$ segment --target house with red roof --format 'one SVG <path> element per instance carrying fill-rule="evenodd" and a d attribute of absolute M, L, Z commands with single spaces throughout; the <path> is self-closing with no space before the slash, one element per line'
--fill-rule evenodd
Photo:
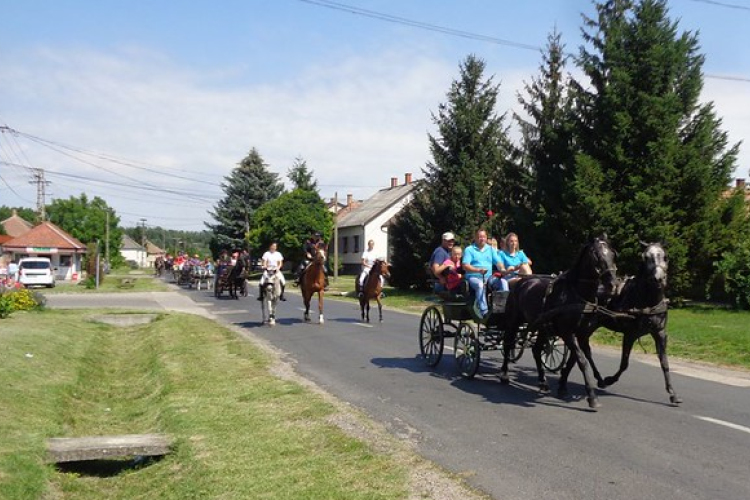
<path fill-rule="evenodd" d="M 87 249 L 85 245 L 52 223 L 45 221 L 31 228 L 22 234 L 14 237 L 2 244 L 2 252 L 11 255 L 11 259 L 16 262 L 23 257 L 49 257 L 55 270 L 56 280 L 69 280 L 81 276 L 82 264 L 82 258 Z M 8 233 L 8 229 L 3 220 L 4 227 Z"/>

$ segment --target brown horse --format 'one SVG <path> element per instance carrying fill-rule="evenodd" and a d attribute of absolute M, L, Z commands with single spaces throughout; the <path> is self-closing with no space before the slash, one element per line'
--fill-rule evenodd
<path fill-rule="evenodd" d="M 390 278 L 389 265 L 383 260 L 377 259 L 373 265 L 365 280 L 364 285 L 359 296 L 360 307 L 361 309 L 362 321 L 370 322 L 369 311 L 370 313 L 370 300 L 375 299 L 378 305 L 379 321 L 382 322 L 382 305 L 381 301 L 382 285 L 381 277 Z"/>
<path fill-rule="evenodd" d="M 309 311 L 310 305 L 313 294 L 318 293 L 319 324 L 324 324 L 323 307 L 323 302 L 325 283 L 325 273 L 324 269 L 325 257 L 325 251 L 322 249 L 318 249 L 313 257 L 313 261 L 305 270 L 301 279 L 301 290 L 305 308 L 304 319 L 307 322 L 311 321 Z"/>

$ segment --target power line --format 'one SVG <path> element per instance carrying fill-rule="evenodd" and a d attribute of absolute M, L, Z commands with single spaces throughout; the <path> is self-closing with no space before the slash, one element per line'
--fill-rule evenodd
<path fill-rule="evenodd" d="M 393 23 L 454 36 L 490 43 L 539 52 L 543 51 L 541 47 L 524 43 L 492 37 L 470 32 L 436 25 L 357 7 L 329 0 L 297 0 L 301 2 L 322 7 Z M 704 73 L 704 78 L 743 82 L 750 82 L 750 77 L 746 77 L 726 75 L 720 75 Z M 708 0 L 692 0 L 721 6 L 745 10 L 750 10 L 750 7 L 741 6 Z M 568 55 L 577 55 L 572 53 Z"/>
<path fill-rule="evenodd" d="M 711 0 L 691 0 L 698 3 L 703 3 L 716 6 L 728 8 L 732 9 L 750 11 L 750 6 L 740 5 L 736 4 L 732 4 Z"/>

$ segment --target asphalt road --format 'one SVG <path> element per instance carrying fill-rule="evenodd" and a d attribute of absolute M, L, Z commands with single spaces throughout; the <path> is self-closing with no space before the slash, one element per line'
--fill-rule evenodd
<path fill-rule="evenodd" d="M 325 325 L 303 323 L 301 296 L 290 292 L 288 302 L 281 303 L 275 328 L 261 325 L 260 303 L 253 296 L 238 300 L 214 298 L 209 292 L 184 290 L 181 297 L 166 299 L 174 294 L 149 294 L 155 309 L 191 310 L 189 299 L 221 321 L 249 329 L 286 353 L 301 374 L 385 424 L 395 435 L 414 441 L 421 454 L 467 479 L 469 483 L 497 499 L 750 499 L 750 375 L 672 361 L 673 385 L 685 402 L 679 407 L 670 406 L 656 358 L 647 363 L 635 359 L 618 384 L 600 393 L 601 410 L 590 412 L 583 396 L 582 377 L 575 368 L 568 385 L 574 397 L 563 400 L 536 392 L 536 374 L 529 352 L 511 369 L 512 385 L 503 387 L 498 383 L 499 353 L 486 353 L 475 380 L 464 380 L 457 374 L 450 349 L 435 369 L 427 368 L 418 355 L 418 316 L 385 310 L 383 323 L 361 324 L 356 304 L 325 300 Z M 601 349 L 594 353 L 604 375 L 616 372 L 618 353 Z M 50 296 L 51 307 L 76 307 L 65 296 Z M 132 297 L 140 307 L 149 297 Z M 125 293 L 114 299 L 124 304 Z M 549 377 L 555 390 L 556 375 Z M 106 306 L 102 298 L 97 307 Z"/>

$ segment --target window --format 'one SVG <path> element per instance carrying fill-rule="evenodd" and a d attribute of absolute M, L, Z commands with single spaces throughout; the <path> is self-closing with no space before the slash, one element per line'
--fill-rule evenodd
<path fill-rule="evenodd" d="M 354 245 L 353 252 L 355 253 L 359 253 L 360 251 L 360 240 L 358 235 L 355 235 L 353 238 L 353 247 Z"/>
<path fill-rule="evenodd" d="M 343 237 L 342 240 L 342 253 L 348 253 L 348 237 Z"/>

